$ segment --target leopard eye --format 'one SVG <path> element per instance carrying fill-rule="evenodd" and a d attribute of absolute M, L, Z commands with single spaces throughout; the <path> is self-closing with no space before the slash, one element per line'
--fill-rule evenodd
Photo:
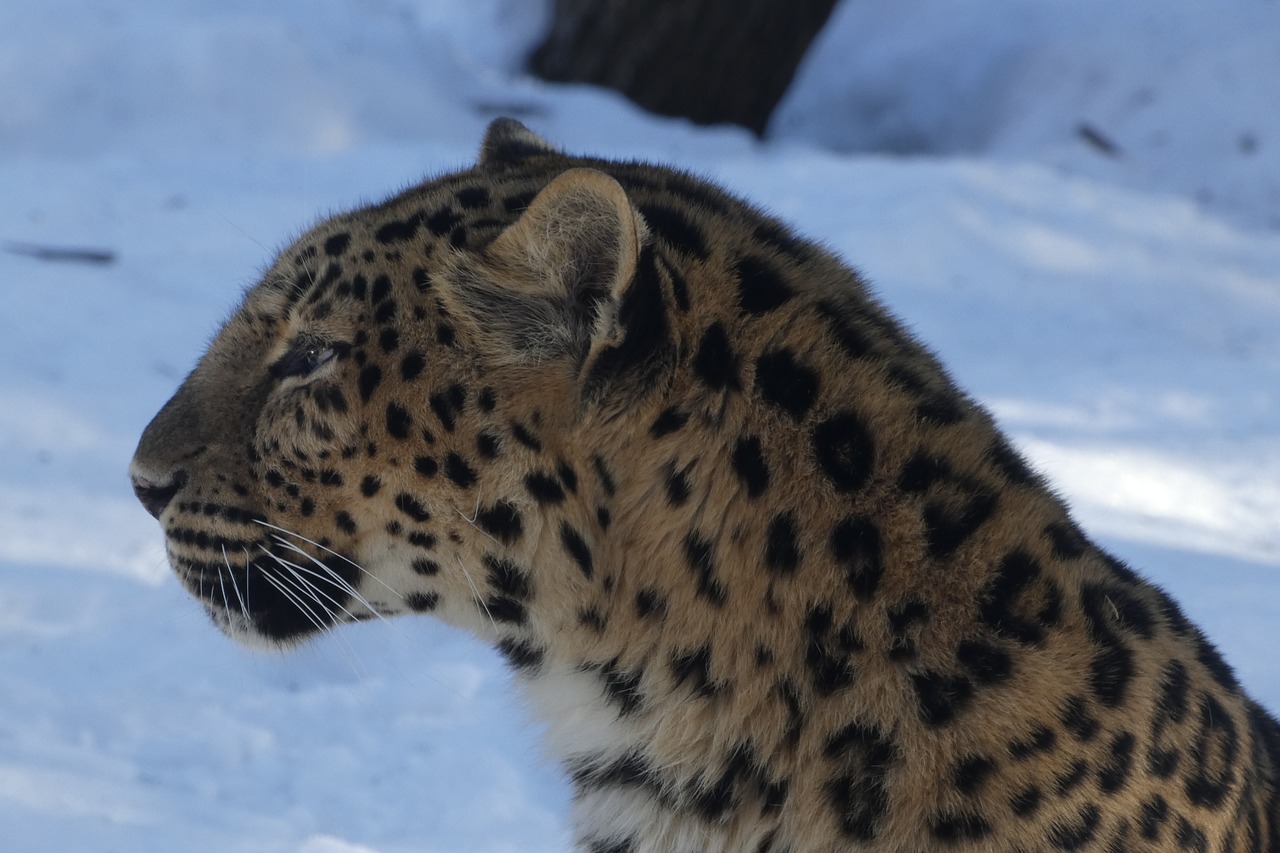
<path fill-rule="evenodd" d="M 290 377 L 306 377 L 336 356 L 339 350 L 336 346 L 316 344 L 312 343 L 296 347 L 287 352 L 269 368 L 270 375 L 277 380 Z"/>

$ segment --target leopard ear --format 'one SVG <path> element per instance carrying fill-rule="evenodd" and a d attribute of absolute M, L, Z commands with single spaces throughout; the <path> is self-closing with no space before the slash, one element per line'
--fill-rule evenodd
<path fill-rule="evenodd" d="M 534 364 L 569 355 L 579 368 L 593 352 L 617 344 L 621 334 L 618 321 L 620 304 L 636 275 L 646 228 L 619 183 L 596 169 L 576 168 L 558 175 L 537 194 L 526 211 L 480 254 L 458 264 L 456 283 L 447 297 L 468 318 L 480 342 L 498 362 Z"/>
<path fill-rule="evenodd" d="M 531 156 L 559 153 L 555 147 L 521 123 L 512 118 L 497 118 L 489 125 L 484 136 L 478 160 L 480 166 L 518 163 Z"/>

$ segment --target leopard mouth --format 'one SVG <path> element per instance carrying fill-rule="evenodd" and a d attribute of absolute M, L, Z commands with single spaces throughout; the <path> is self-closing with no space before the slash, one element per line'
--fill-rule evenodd
<path fill-rule="evenodd" d="M 273 532 L 260 540 L 224 539 L 210 533 L 192 534 L 187 530 L 173 530 L 167 536 L 170 563 L 185 589 L 204 606 L 212 622 L 230 638 L 247 646 L 287 647 L 346 622 L 362 621 L 380 614 L 357 590 L 362 569 L 347 556 Z"/>

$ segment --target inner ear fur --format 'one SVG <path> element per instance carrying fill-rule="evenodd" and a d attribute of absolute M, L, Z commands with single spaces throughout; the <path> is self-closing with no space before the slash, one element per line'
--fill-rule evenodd
<path fill-rule="evenodd" d="M 608 175 L 594 169 L 574 168 L 558 176 L 542 189 L 519 219 L 500 234 L 472 263 L 462 264 L 451 302 L 472 319 L 475 331 L 492 356 L 505 363 L 539 363 L 549 358 L 572 356 L 580 364 L 594 351 L 615 344 L 620 334 L 617 321 L 618 303 L 635 274 L 646 228 L 620 185 Z"/>

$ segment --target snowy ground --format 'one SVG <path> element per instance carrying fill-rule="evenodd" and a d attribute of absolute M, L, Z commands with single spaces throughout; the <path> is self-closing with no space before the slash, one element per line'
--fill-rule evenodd
<path fill-rule="evenodd" d="M 486 121 L 511 113 L 571 150 L 672 161 L 720 179 L 850 257 L 1071 499 L 1084 526 L 1175 594 L 1222 647 L 1256 697 L 1280 710 L 1280 662 L 1272 652 L 1280 594 L 1280 132 L 1274 98 L 1280 63 L 1280 9 L 1274 2 L 966 3 L 969 14 L 931 14 L 935 2 L 862 0 L 839 12 L 765 145 L 738 131 L 648 119 L 607 94 L 541 86 L 511 73 L 541 21 L 539 1 L 321 0 L 194 2 L 16 0 L 0 18 L 0 267 L 0 833 L 0 847 L 17 851 L 528 851 L 565 849 L 567 787 L 538 759 L 536 730 L 525 722 L 494 654 L 427 619 L 348 628 L 293 655 L 264 658 L 229 645 L 167 574 L 158 526 L 132 501 L 124 473 L 137 436 L 274 249 L 324 213 L 376 198 L 471 159 Z M 55 262 L 31 256 L 33 245 L 110 250 L 112 263 Z M 1082 122 L 1108 135 L 1124 155 L 1106 158 L 1077 134 Z M 983 80 L 999 82 L 1000 100 L 964 126 Z M 927 154 L 909 158 L 855 152 L 870 147 Z M 1140 89 L 1151 109 L 1121 108 Z M 834 62 L 832 50 L 879 64 Z"/>

